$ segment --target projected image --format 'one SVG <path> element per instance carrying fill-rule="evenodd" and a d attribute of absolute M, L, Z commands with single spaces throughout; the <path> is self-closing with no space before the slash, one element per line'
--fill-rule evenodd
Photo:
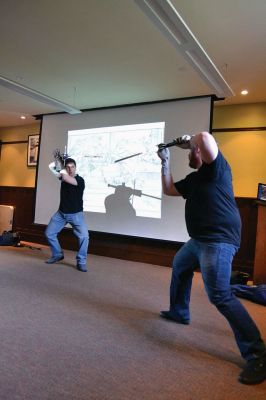
<path fill-rule="evenodd" d="M 77 173 L 84 178 L 86 185 L 84 196 L 84 211 L 103 213 L 110 217 L 122 219 L 124 214 L 127 219 L 138 217 L 161 218 L 161 163 L 156 153 L 158 144 L 163 142 L 165 122 L 151 123 L 89 129 L 75 130 L 69 131 L 67 149 L 69 155 L 77 161 Z"/>

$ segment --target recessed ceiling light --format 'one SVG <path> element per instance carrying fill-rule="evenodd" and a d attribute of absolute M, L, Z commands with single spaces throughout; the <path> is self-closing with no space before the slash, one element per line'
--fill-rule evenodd
<path fill-rule="evenodd" d="M 20 117 L 21 119 L 25 119 L 27 118 L 23 115 L 21 115 Z"/>
<path fill-rule="evenodd" d="M 241 95 L 247 95 L 248 94 L 248 90 L 242 90 L 241 93 Z"/>

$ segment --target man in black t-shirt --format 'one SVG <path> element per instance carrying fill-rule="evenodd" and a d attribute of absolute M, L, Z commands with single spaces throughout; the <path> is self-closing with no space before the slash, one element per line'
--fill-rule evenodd
<path fill-rule="evenodd" d="M 163 144 L 159 145 L 158 155 L 162 161 L 162 184 L 164 194 L 171 196 L 181 196 L 186 200 L 185 211 L 185 218 L 188 232 L 191 239 L 181 247 L 174 257 L 170 290 L 170 307 L 168 311 L 161 311 L 160 316 L 165 319 L 186 325 L 190 323 L 190 316 L 189 305 L 193 274 L 196 268 L 200 267 L 205 288 L 210 301 L 228 321 L 233 331 L 238 346 L 242 356 L 248 363 L 239 376 L 239 382 L 247 384 L 254 384 L 263 382 L 266 378 L 266 348 L 258 329 L 242 304 L 233 294 L 230 288 L 231 265 L 233 257 L 240 245 L 241 223 L 240 216 L 235 201 L 233 192 L 231 170 L 229 165 L 218 148 L 213 136 L 205 131 L 191 137 L 186 135 L 176 140 L 176 145 L 184 149 L 189 149 L 189 166 L 196 170 L 181 180 L 175 183 L 170 170 L 170 154 L 168 148 Z"/>
<path fill-rule="evenodd" d="M 88 233 L 88 229 L 85 222 L 83 211 L 83 194 L 85 186 L 84 179 L 76 174 L 76 161 L 68 157 L 65 162 L 65 167 L 58 172 L 55 161 L 49 165 L 49 168 L 54 175 L 61 180 L 60 199 L 59 209 L 52 217 L 46 229 L 45 234 L 51 249 L 52 255 L 45 263 L 52 264 L 63 259 L 64 255 L 58 240 L 57 235 L 64 227 L 68 223 L 72 226 L 74 234 L 78 238 L 79 248 L 76 259 L 77 261 L 77 269 L 82 272 L 86 272 L 87 270 L 86 266 L 89 238 Z"/>

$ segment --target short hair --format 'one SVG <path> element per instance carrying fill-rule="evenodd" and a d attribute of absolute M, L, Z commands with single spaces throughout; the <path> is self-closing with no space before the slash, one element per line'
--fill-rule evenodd
<path fill-rule="evenodd" d="M 69 165 L 67 164 L 73 163 L 76 167 L 76 161 L 75 160 L 71 158 L 67 158 L 65 161 L 65 166 Z"/>

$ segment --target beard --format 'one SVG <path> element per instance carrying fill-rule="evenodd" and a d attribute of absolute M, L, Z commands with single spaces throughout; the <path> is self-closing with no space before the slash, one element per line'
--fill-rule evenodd
<path fill-rule="evenodd" d="M 195 154 L 196 153 L 191 153 L 189 159 L 189 167 L 193 169 L 197 169 L 196 170 L 200 168 L 202 164 L 202 161 L 200 156 Z"/>
<path fill-rule="evenodd" d="M 189 167 L 193 169 L 198 169 L 197 164 L 195 161 L 191 160 L 189 162 Z"/>

